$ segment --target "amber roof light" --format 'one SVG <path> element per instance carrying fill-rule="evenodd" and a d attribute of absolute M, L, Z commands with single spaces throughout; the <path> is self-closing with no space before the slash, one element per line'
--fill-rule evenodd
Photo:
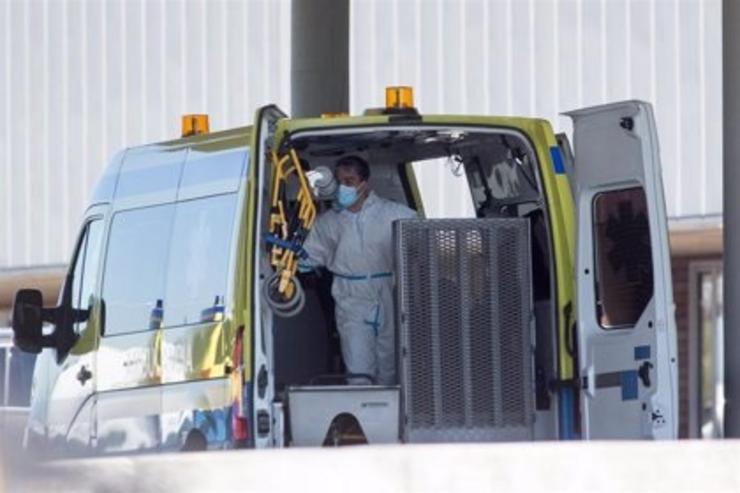
<path fill-rule="evenodd" d="M 209 119 L 207 114 L 189 114 L 182 116 L 182 137 L 186 137 L 194 135 L 209 133 Z"/>
<path fill-rule="evenodd" d="M 385 105 L 387 109 L 410 109 L 414 107 L 413 100 L 413 89 L 408 86 L 392 86 L 386 88 L 386 103 Z"/>

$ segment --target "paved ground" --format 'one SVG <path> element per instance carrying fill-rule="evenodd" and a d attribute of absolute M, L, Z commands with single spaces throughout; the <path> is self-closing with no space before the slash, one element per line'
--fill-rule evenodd
<path fill-rule="evenodd" d="M 13 468 L 26 470 L 26 474 L 6 476 L 4 485 L 0 482 L 0 491 L 98 491 L 115 492 L 152 491 L 268 491 L 329 492 L 454 491 L 655 491 L 680 492 L 687 491 L 740 492 L 740 441 L 681 441 L 677 442 L 592 442 L 415 446 L 359 446 L 336 449 L 294 449 L 267 451 L 237 451 L 166 455 L 137 456 L 57 462 L 30 470 L 16 464 Z"/>

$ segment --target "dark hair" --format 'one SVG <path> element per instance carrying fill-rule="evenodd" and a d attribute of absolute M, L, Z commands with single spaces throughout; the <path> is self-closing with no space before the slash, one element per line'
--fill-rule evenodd
<path fill-rule="evenodd" d="M 360 177 L 363 181 L 367 181 L 370 176 L 370 168 L 368 162 L 364 159 L 355 155 L 341 157 L 337 162 L 335 168 L 337 171 L 340 167 L 345 168 L 352 168 Z"/>

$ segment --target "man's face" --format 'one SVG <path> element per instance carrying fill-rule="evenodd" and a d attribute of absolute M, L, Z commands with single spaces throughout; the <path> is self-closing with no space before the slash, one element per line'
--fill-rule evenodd
<path fill-rule="evenodd" d="M 338 182 L 343 185 L 356 188 L 361 193 L 366 187 L 366 183 L 352 166 L 339 166 L 336 171 L 336 177 Z"/>

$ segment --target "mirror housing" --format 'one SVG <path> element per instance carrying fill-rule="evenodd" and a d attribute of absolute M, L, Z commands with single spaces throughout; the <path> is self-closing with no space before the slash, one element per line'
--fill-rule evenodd
<path fill-rule="evenodd" d="M 88 319 L 90 311 L 74 309 L 71 304 L 70 282 L 67 282 L 63 292 L 61 305 L 54 308 L 43 308 L 43 294 L 37 289 L 21 289 L 16 294 L 12 314 L 12 324 L 15 346 L 25 352 L 37 354 L 44 348 L 53 348 L 57 350 L 57 361 L 61 362 L 65 358 L 80 336 L 74 332 L 74 324 Z M 54 325 L 54 331 L 49 335 L 43 335 L 43 322 L 48 322 Z"/>
<path fill-rule="evenodd" d="M 22 351 L 35 354 L 40 353 L 43 347 L 48 347 L 44 344 L 46 341 L 42 331 L 43 319 L 43 296 L 41 291 L 37 289 L 21 289 L 16 294 L 13 306 L 12 315 L 12 327 L 14 335 L 14 343 Z"/>

